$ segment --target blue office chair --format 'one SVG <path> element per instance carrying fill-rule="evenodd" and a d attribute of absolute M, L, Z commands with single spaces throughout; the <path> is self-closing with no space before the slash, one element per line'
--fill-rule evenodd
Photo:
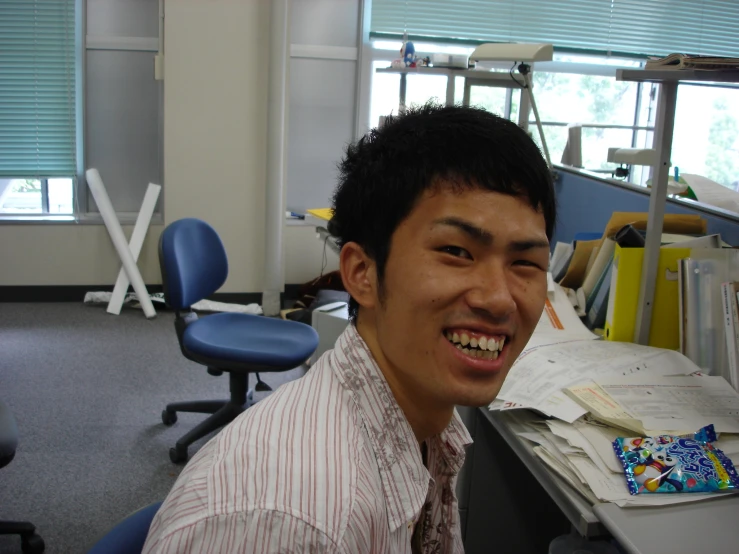
<path fill-rule="evenodd" d="M 143 508 L 126 517 L 97 542 L 88 552 L 88 554 L 138 554 L 142 552 L 151 523 L 162 502 L 159 501 Z"/>
<path fill-rule="evenodd" d="M 168 404 L 162 414 L 162 420 L 165 425 L 172 425 L 177 421 L 176 411 L 213 414 L 178 440 L 175 447 L 170 450 L 170 459 L 175 463 L 187 461 L 187 449 L 190 444 L 217 429 L 229 423 L 253 403 L 253 391 L 248 390 L 248 373 L 257 373 L 257 384 L 263 391 L 266 387 L 259 377 L 258 372 L 278 372 L 298 367 L 312 355 L 318 344 L 318 335 L 312 327 L 300 323 L 254 315 L 234 313 L 219 313 L 200 318 L 189 309 L 192 305 L 216 292 L 225 282 L 228 272 L 227 255 L 217 232 L 208 224 L 193 217 L 172 222 L 162 233 L 159 245 L 159 257 L 166 303 L 176 312 L 175 327 L 182 352 L 186 358 L 206 366 L 211 375 L 221 375 L 224 371 L 229 373 L 230 399 L 225 401 L 197 401 Z"/>
<path fill-rule="evenodd" d="M 18 429 L 14 418 L 8 407 L 0 399 L 0 468 L 9 464 L 14 458 L 18 442 Z M 45 548 L 44 542 L 40 536 L 36 534 L 36 528 L 32 523 L 23 521 L 0 521 L 0 535 L 21 535 L 21 549 L 24 554 L 42 554 Z"/>

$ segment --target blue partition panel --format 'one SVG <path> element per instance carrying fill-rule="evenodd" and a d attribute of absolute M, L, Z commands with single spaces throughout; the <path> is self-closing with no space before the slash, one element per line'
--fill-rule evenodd
<path fill-rule="evenodd" d="M 648 212 L 649 206 L 648 190 L 612 183 L 605 180 L 559 169 L 555 188 L 558 206 L 558 213 L 553 242 L 571 242 L 578 232 L 602 231 L 614 211 L 629 212 Z M 719 233 L 724 241 L 733 246 L 739 246 L 739 216 L 733 217 L 709 211 L 694 202 L 667 199 L 666 213 L 683 214 L 698 214 L 708 221 L 708 234 Z"/>

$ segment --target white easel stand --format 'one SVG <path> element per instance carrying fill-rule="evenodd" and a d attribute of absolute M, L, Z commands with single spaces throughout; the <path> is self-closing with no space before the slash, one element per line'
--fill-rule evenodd
<path fill-rule="evenodd" d="M 156 313 L 143 280 L 116 215 L 98 171 L 94 168 L 86 171 L 87 182 L 99 209 L 110 236 L 120 258 L 124 269 L 133 286 L 146 317 L 151 318 L 156 317 Z"/>
<path fill-rule="evenodd" d="M 134 260 L 137 261 L 161 190 L 161 186 L 150 182 L 143 200 L 129 244 L 129 249 Z M 112 314 L 119 315 L 130 283 L 126 270 L 122 267 L 120 271 L 110 300 L 107 308 L 107 312 Z"/>

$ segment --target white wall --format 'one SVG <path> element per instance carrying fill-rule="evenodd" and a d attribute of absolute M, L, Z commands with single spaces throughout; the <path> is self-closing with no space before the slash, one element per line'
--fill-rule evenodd
<path fill-rule="evenodd" d="M 263 275 L 266 144 L 267 74 L 269 11 L 268 0 L 178 0 L 165 5 L 164 196 L 165 224 L 183 217 L 199 217 L 211 223 L 221 235 L 229 256 L 230 274 L 222 292 L 261 292 Z M 76 285 L 113 284 L 121 266 L 103 225 L 24 225 L 0 225 L 0 285 Z M 317 276 L 321 270 L 322 246 L 311 227 L 287 227 L 285 235 L 286 283 L 304 283 Z M 154 224 L 150 229 L 140 257 L 139 265 L 146 283 L 160 283 L 156 244 L 164 226 Z M 337 268 L 336 256 L 329 250 L 327 271 Z"/>
<path fill-rule="evenodd" d="M 338 269 L 338 256 L 327 246 L 325 250 L 326 265 L 323 269 L 324 246 L 323 241 L 318 238 L 315 229 L 310 226 L 292 226 L 287 226 L 283 235 L 285 242 L 285 283 L 290 284 L 302 284 L 312 280 L 320 275 L 322 268 L 324 273 Z"/>
<path fill-rule="evenodd" d="M 120 264 L 105 227 L 101 225 L 54 225 L 9 224 L 0 226 L 0 286 L 19 285 L 35 286 L 42 285 L 77 285 L 114 284 L 120 268 Z M 143 245 L 139 260 L 139 266 L 146 283 L 160 283 L 157 253 L 157 243 L 163 226 L 152 226 Z M 129 237 L 132 229 L 128 226 L 123 229 Z"/>

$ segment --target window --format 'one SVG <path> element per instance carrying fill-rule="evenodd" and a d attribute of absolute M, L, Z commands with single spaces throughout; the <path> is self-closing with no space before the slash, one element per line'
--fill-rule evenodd
<path fill-rule="evenodd" d="M 662 56 L 676 52 L 723 56 L 739 56 L 739 43 L 735 40 L 739 30 L 739 3 L 728 0 L 420 0 L 372 0 L 370 39 L 401 39 L 405 31 L 413 42 L 421 40 L 440 43 L 527 42 L 552 43 L 561 53 L 594 53 L 613 56 Z"/>
<path fill-rule="evenodd" d="M 653 100 L 651 85 L 641 85 L 637 83 L 617 81 L 615 77 L 607 75 L 537 71 L 534 75 L 534 88 L 537 104 L 552 160 L 560 160 L 567 141 L 567 124 L 582 124 L 582 160 L 584 169 L 596 171 L 613 171 L 616 166 L 606 161 L 608 149 L 614 147 L 650 147 L 653 122 L 654 110 L 644 112 L 647 117 L 640 117 L 642 105 L 649 105 Z M 638 168 L 633 168 L 634 182 L 640 183 L 642 175 Z M 639 143 L 639 138 L 645 141 L 649 135 L 650 144 Z M 534 139 L 538 141 L 538 134 L 534 134 Z"/>
<path fill-rule="evenodd" d="M 397 58 L 404 33 L 415 43 L 417 54 L 451 51 L 470 54 L 475 45 L 487 42 L 543 42 L 555 45 L 555 61 L 533 65 L 534 92 L 552 162 L 559 162 L 566 143 L 568 124 L 582 124 L 583 165 L 587 169 L 607 174 L 615 172 L 616 165 L 606 162 L 608 148 L 652 148 L 657 109 L 658 85 L 615 81 L 616 68 L 640 68 L 648 56 L 663 56 L 673 52 L 723 56 L 739 56 L 739 3 L 716 0 L 568 0 L 549 2 L 540 0 L 373 0 L 369 36 L 372 43 L 373 71 Z M 679 88 L 671 162 L 683 173 L 697 173 L 733 189 L 739 189 L 739 90 L 733 88 L 682 84 Z M 468 83 L 466 96 L 464 78 L 455 78 L 455 102 L 465 100 L 517 121 L 519 92 L 492 87 L 480 82 Z M 399 76 L 373 73 L 372 80 L 370 125 L 376 125 L 380 115 L 398 107 Z M 418 102 L 434 97 L 443 102 L 446 96 L 442 84 L 431 81 L 431 76 L 414 76 L 416 94 L 410 97 L 411 81 L 407 80 L 406 99 Z M 647 185 L 652 170 L 648 167 L 631 166 L 629 180 L 636 184 Z M 531 113 L 529 129 L 535 140 L 540 141 Z"/>
<path fill-rule="evenodd" d="M 672 164 L 679 168 L 679 173 L 690 173 L 702 175 L 722 185 L 735 190 L 739 189 L 739 88 L 692 85 L 684 82 L 678 89 L 672 156 Z"/>
<path fill-rule="evenodd" d="M 607 173 L 614 172 L 617 166 L 606 161 L 609 147 L 651 147 L 655 113 L 653 85 L 615 81 L 615 69 L 621 67 L 639 68 L 641 61 L 594 56 L 556 54 L 553 63 L 536 63 L 533 74 L 534 93 L 551 158 L 555 164 L 560 161 L 567 139 L 567 124 L 578 123 L 583 125 L 583 164 L 586 169 Z M 401 42 L 375 41 L 371 99 L 370 126 L 378 125 L 380 116 L 398 112 L 400 103 L 400 74 L 376 71 L 388 67 L 393 59 L 397 58 Z M 455 103 L 462 103 L 465 98 L 470 105 L 476 105 L 517 122 L 521 90 L 517 88 L 503 88 L 486 84 L 484 80 L 457 76 L 455 80 Z M 446 97 L 446 76 L 408 73 L 406 80 L 406 105 L 419 104 L 432 99 L 444 104 Z M 416 44 L 416 52 L 450 52 L 470 54 L 473 48 L 429 43 Z M 634 183 L 645 184 L 649 172 L 637 167 L 632 167 L 630 177 Z M 530 113 L 529 129 L 536 142 L 541 143 L 532 113 Z M 497 68 L 508 73 L 509 63 L 506 69 Z"/>
<path fill-rule="evenodd" d="M 84 181 L 84 170 L 93 167 L 99 169 L 114 209 L 125 218 L 138 213 L 148 183 L 162 183 L 162 119 L 163 87 L 154 74 L 154 58 L 160 47 L 158 34 L 160 22 L 158 0 L 123 2 L 119 0 L 0 0 L 0 215 L 56 216 L 60 214 L 100 221 L 95 204 Z M 162 198 L 160 194 L 156 212 L 161 212 Z"/>
<path fill-rule="evenodd" d="M 72 214 L 73 183 L 77 170 L 77 122 L 76 99 L 77 66 L 75 0 L 1 0 L 0 5 L 0 213 L 30 214 L 35 213 Z"/>
<path fill-rule="evenodd" d="M 74 181 L 72 178 L 50 178 L 48 179 L 0 179 L 0 214 L 73 214 Z"/>

